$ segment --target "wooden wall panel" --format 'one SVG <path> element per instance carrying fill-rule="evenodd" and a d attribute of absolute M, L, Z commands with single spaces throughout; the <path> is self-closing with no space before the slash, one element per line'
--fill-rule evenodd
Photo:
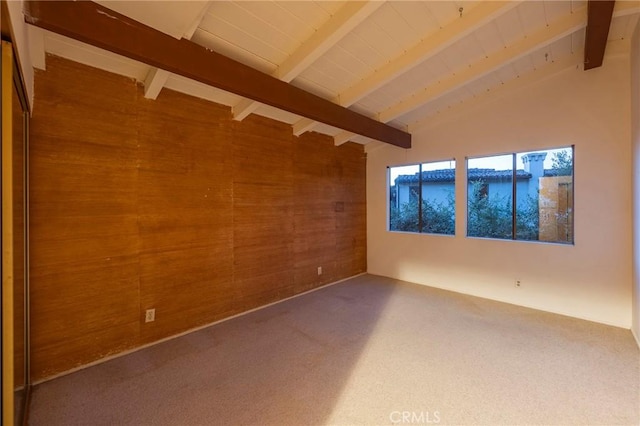
<path fill-rule="evenodd" d="M 261 117 L 251 116 L 237 126 L 233 140 L 233 164 L 234 260 L 234 287 L 237 297 L 237 301 L 243 310 L 272 302 L 292 294 L 293 280 L 292 266 L 293 230 L 292 214 L 293 200 L 293 147 L 290 126 Z"/>
<path fill-rule="evenodd" d="M 36 84 L 37 104 L 31 124 L 30 170 L 31 282 L 31 314 L 32 370 L 35 379 L 89 362 L 113 352 L 135 346 L 138 342 L 139 314 L 137 218 L 135 189 L 137 178 L 136 86 L 132 80 L 88 68 L 50 56 L 47 71 L 37 73 Z"/>
<path fill-rule="evenodd" d="M 335 155 L 336 149 L 331 140 L 317 133 L 309 133 L 300 138 L 296 145 L 294 162 L 296 175 L 294 218 L 295 237 L 294 254 L 294 261 L 296 289 L 299 293 L 322 284 L 334 281 L 337 277 L 335 249 L 336 245 L 336 214 L 335 210 L 337 189 L 335 181 L 335 173 L 337 162 Z M 318 276 L 318 267 L 322 267 L 322 274 Z"/>
<path fill-rule="evenodd" d="M 163 91 L 155 102 L 144 98 L 139 88 L 139 157 L 138 203 L 140 242 L 140 288 L 141 314 L 148 308 L 156 308 L 156 321 L 141 328 L 143 342 L 153 341 L 215 320 L 233 313 L 232 280 L 232 169 L 229 154 L 231 147 L 229 124 L 231 118 L 228 109 L 167 90 Z M 222 128 L 211 126 L 212 122 L 224 123 Z"/>
<path fill-rule="evenodd" d="M 338 160 L 337 173 L 339 177 L 337 198 L 344 202 L 344 211 L 337 214 L 336 223 L 337 240 L 336 245 L 336 253 L 338 261 L 338 276 L 350 276 L 366 271 L 366 157 L 359 146 L 352 144 L 340 145 L 336 155 Z"/>
<path fill-rule="evenodd" d="M 157 340 L 366 270 L 365 187 L 364 151 L 361 145 L 347 144 L 335 148 L 331 138 L 314 133 L 294 138 L 289 125 L 253 115 L 241 122 L 232 121 L 229 108 L 163 89 L 156 101 L 144 99 L 142 88 L 130 80 L 51 56 L 47 60 L 47 71 L 36 73 L 36 106 L 32 120 L 31 163 L 31 256 L 33 323 L 33 378 L 37 380 L 117 352 Z M 144 312 L 154 307 L 157 320 L 145 324 Z M 323 275 L 317 275 L 317 266 L 323 267 Z"/>

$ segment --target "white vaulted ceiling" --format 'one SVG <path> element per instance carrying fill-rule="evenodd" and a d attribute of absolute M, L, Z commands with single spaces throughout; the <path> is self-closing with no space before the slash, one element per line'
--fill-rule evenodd
<path fill-rule="evenodd" d="M 501 89 L 518 87 L 570 67 L 582 67 L 587 19 L 587 2 L 583 0 L 557 1 L 397 1 L 375 2 L 333 1 L 98 1 L 103 5 L 174 37 L 187 39 L 354 111 L 409 132 L 432 121 L 444 111 L 481 100 Z M 167 88 L 230 106 L 236 119 L 242 120 L 251 112 L 291 124 L 294 134 L 315 131 L 334 136 L 337 145 L 350 140 L 367 145 L 371 139 L 304 118 L 146 65 L 31 26 L 31 49 L 34 65 L 44 68 L 46 52 L 137 79 L 145 84 L 147 96 L 153 98 Z M 640 16 L 640 1 L 616 1 L 606 54 L 624 53 L 630 50 L 629 40 Z"/>

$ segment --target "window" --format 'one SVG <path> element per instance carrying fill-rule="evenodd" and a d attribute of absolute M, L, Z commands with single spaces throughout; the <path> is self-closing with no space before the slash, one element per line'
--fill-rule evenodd
<path fill-rule="evenodd" d="M 562 148 L 467 159 L 467 235 L 471 237 L 493 238 L 566 243 L 573 244 L 573 147 Z"/>
<path fill-rule="evenodd" d="M 467 164 L 468 211 L 467 220 L 467 235 L 475 237 L 502 238 L 511 238 L 513 225 L 512 216 L 512 206 L 513 196 L 512 183 L 513 177 L 512 154 L 491 157 L 468 159 Z"/>
<path fill-rule="evenodd" d="M 454 235 L 455 231 L 455 160 L 425 163 L 413 165 L 388 168 L 389 184 L 389 230 L 409 232 Z"/>

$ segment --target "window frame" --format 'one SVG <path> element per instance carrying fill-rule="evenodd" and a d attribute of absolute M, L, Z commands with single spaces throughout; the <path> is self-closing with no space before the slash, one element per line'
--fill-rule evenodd
<path fill-rule="evenodd" d="M 444 236 L 453 237 L 456 235 L 456 175 L 458 166 L 458 162 L 455 157 L 451 157 L 441 160 L 432 160 L 406 164 L 401 164 L 393 166 L 390 165 L 386 167 L 386 213 L 386 228 L 387 232 L 402 233 L 426 235 Z M 453 162 L 453 173 L 454 177 L 453 184 L 453 233 L 449 234 L 448 233 L 426 232 L 423 230 L 425 226 L 423 218 L 423 172 L 429 170 L 423 170 L 423 165 L 435 163 L 447 163 Z M 391 201 L 391 170 L 395 168 L 406 167 L 412 167 L 413 165 L 418 167 L 418 217 L 418 224 L 417 231 L 395 230 L 391 228 L 391 210 L 392 206 Z"/>
<path fill-rule="evenodd" d="M 466 156 L 464 164 L 466 180 L 465 183 L 465 191 L 466 195 L 465 204 L 466 213 L 465 234 L 465 238 L 505 241 L 512 241 L 547 244 L 555 244 L 565 246 L 575 246 L 575 144 L 530 150 L 523 150 L 486 155 L 470 156 Z M 569 149 L 571 154 L 572 163 L 571 172 L 571 220 L 570 229 L 571 241 L 546 241 L 518 238 L 517 233 L 517 161 L 518 155 L 546 151 L 558 150 Z M 469 205 L 469 160 L 503 156 L 512 155 L 511 198 L 511 238 L 488 237 L 469 235 L 469 216 L 470 212 Z"/>

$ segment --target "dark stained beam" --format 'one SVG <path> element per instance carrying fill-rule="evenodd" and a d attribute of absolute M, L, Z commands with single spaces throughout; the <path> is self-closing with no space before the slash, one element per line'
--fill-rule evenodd
<path fill-rule="evenodd" d="M 411 148 L 411 134 L 357 113 L 289 84 L 185 39 L 179 40 L 90 1 L 27 1 L 25 20 L 29 23 L 42 28 L 115 53 L 241 96 L 357 134 L 404 148 Z"/>
<path fill-rule="evenodd" d="M 613 14 L 615 0 L 588 0 L 588 19 L 586 31 L 584 62 L 584 69 L 587 70 L 602 66 L 610 26 Z"/>
<path fill-rule="evenodd" d="M 1 0 L 0 3 L 0 32 L 2 40 L 11 41 L 12 37 L 10 29 L 11 27 L 10 23 L 9 18 L 8 8 L 5 0 Z"/>

